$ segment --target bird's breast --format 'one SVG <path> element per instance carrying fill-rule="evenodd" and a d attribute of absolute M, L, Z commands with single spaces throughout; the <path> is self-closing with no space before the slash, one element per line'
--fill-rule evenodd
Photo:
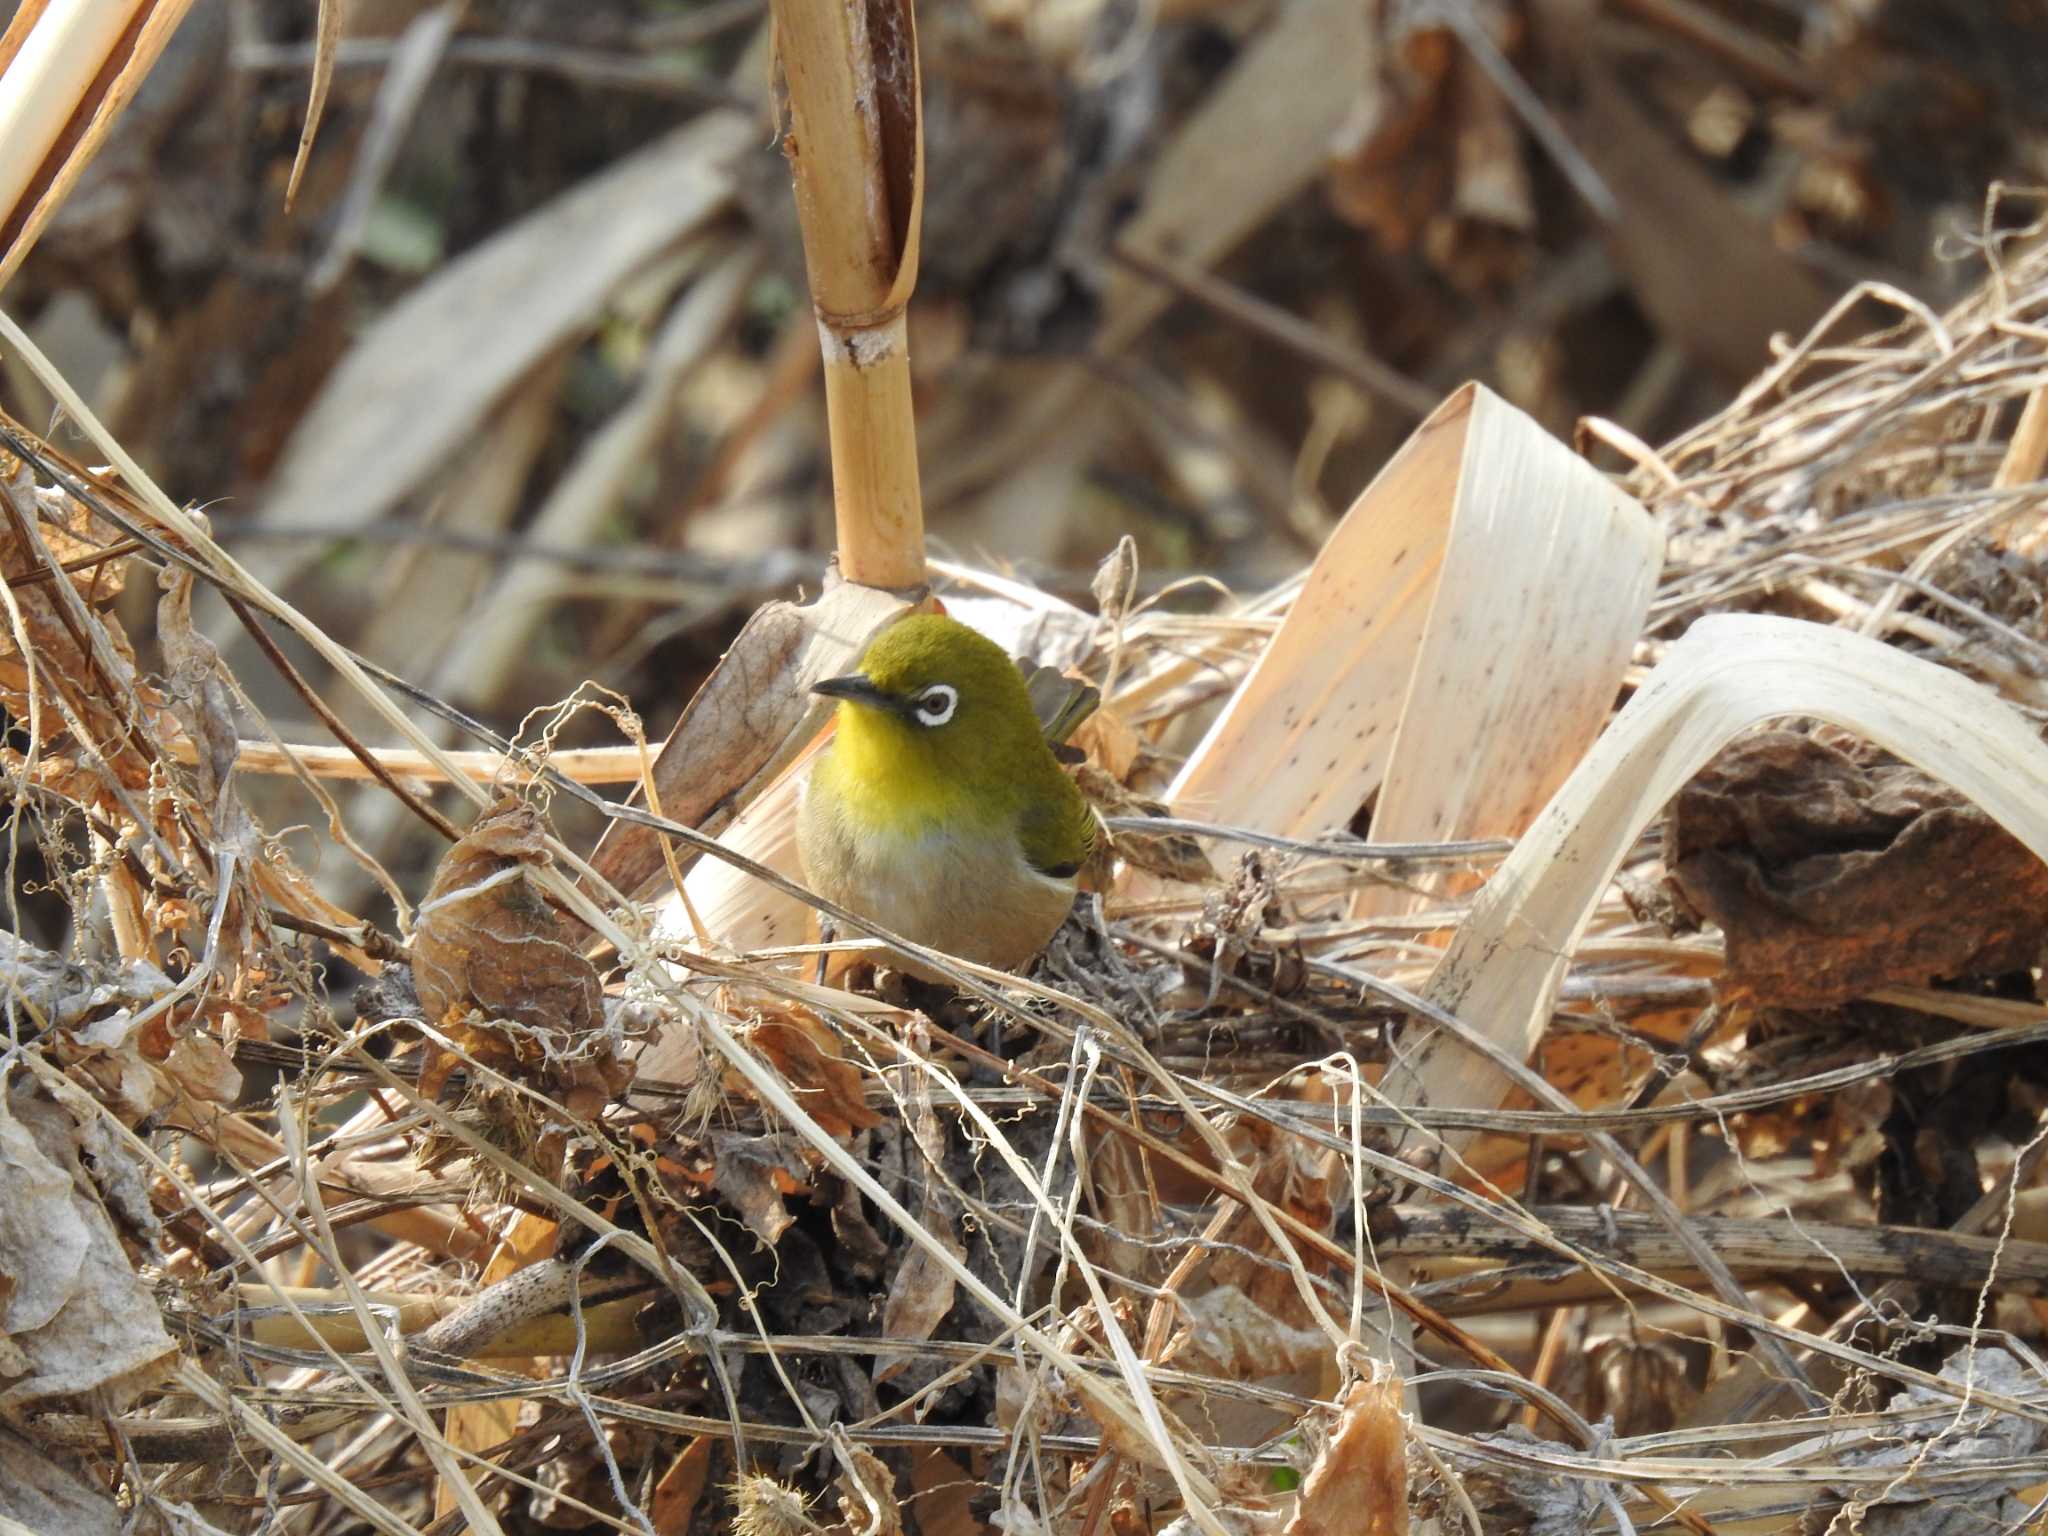
<path fill-rule="evenodd" d="M 1029 961 L 1045 946 L 1072 906 L 1076 883 L 1044 876 L 1027 864 L 1013 828 L 977 828 L 956 818 L 869 818 L 828 787 L 813 781 L 799 813 L 799 850 L 811 888 L 834 902 L 913 941 L 991 966 L 1010 970 Z"/>

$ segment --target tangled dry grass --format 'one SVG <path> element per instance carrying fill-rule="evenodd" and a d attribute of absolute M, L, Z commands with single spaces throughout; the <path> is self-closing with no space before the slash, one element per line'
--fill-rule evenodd
<path fill-rule="evenodd" d="M 435 1532 L 506 1529 L 1005 1532 L 1760 1530 L 2023 1528 L 2044 1509 L 2042 1298 L 2048 1291 L 2048 1020 L 2040 1000 L 2044 646 L 2042 483 L 2048 445 L 2048 256 L 2025 230 L 1986 239 L 1987 285 L 1960 309 L 1845 342 L 1824 326 L 1711 423 L 1655 454 L 1608 428 L 1667 543 L 1638 594 L 1535 592 L 1538 610 L 1602 601 L 1628 625 L 1610 676 L 1582 627 L 1431 650 L 1428 624 L 1459 601 L 1456 527 L 1412 635 L 1394 649 L 1390 750 L 1341 814 L 1316 822 L 1351 762 L 1271 767 L 1265 710 L 1291 708 L 1295 758 L 1338 707 L 1290 658 L 1340 644 L 1320 593 L 1379 578 L 1340 530 L 1307 580 L 1198 612 L 1139 602 L 1113 565 L 1090 613 L 976 573 L 953 572 L 947 602 L 1101 690 L 1076 742 L 1120 859 L 1029 979 L 943 967 L 956 987 L 855 986 L 814 977 L 815 948 L 761 915 L 804 902 L 773 848 L 773 786 L 721 841 L 591 789 L 619 759 L 555 763 L 353 657 L 229 556 L 101 433 L 95 470 L 8 424 L 0 672 L 10 796 L 1 1295 L 0 1460 L 32 1529 Z M 1671 804 L 1644 779 L 1593 857 L 1614 743 L 1716 649 L 1819 679 L 1745 704 L 1750 719 L 1856 714 L 1854 668 L 1919 689 L 1870 726 L 1919 768 L 1871 755 L 1841 723 L 1744 738 Z M 1528 772 L 1530 836 L 1511 849 L 1469 808 L 1456 835 L 1391 841 L 1404 759 L 1476 722 L 1479 747 L 1524 747 L 1482 682 L 1505 656 L 1537 667 L 1539 718 L 1591 712 Z M 393 804 L 451 840 L 430 888 L 412 889 L 364 852 L 322 776 L 336 760 L 279 740 L 192 613 L 208 590 Z M 547 813 L 573 795 L 669 839 L 667 920 L 596 878 Z M 1463 508 L 1506 451 L 1472 398 L 1424 428 L 1413 469 Z M 239 782 L 264 766 L 293 772 L 328 820 L 302 841 L 254 821 Z M 322 897 L 305 843 L 391 897 L 396 933 Z M 159 582 L 155 654 L 137 655 L 111 608 L 125 582 Z M 1535 912 L 1551 838 L 1591 893 Z M 419 721 L 458 722 L 494 757 L 455 757 Z M 1968 704 L 1904 747 L 1913 700 Z M 347 696 L 315 694 L 290 651 L 319 655 Z M 464 829 L 420 790 L 450 782 L 477 814 Z M 413 744 L 404 760 L 360 745 L 365 717 Z M 1456 428 L 1465 456 L 1439 476 L 1426 446 Z M 1797 621 L 1761 629 L 1692 624 L 1733 612 Z"/>

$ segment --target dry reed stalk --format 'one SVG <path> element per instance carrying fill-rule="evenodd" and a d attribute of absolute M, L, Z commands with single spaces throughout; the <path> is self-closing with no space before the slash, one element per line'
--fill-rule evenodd
<path fill-rule="evenodd" d="M 114 122 L 138 90 L 193 0 L 49 0 L 48 4 L 24 6 L 0 41 L 0 147 L 0 288 L 13 276 L 76 181 L 104 142 Z"/>
<path fill-rule="evenodd" d="M 864 4 L 779 0 L 773 7 L 777 46 L 793 127 L 783 144 L 792 168 L 823 358 L 840 570 L 851 581 L 902 592 L 925 583 L 923 525 L 904 312 L 917 277 L 923 177 L 921 107 L 914 21 L 909 0 Z"/>

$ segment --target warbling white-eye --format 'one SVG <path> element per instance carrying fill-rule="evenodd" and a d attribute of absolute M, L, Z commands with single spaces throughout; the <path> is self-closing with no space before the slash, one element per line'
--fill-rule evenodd
<path fill-rule="evenodd" d="M 1085 801 L 1050 749 L 1020 669 L 997 644 L 949 617 L 924 613 L 900 619 L 873 639 L 854 673 L 817 683 L 812 691 L 839 700 L 834 737 L 812 766 L 798 817 L 798 846 L 806 876 L 817 893 L 915 942 L 992 967 L 1014 970 L 1037 956 L 1065 918 L 1093 840 L 1093 819 Z"/>

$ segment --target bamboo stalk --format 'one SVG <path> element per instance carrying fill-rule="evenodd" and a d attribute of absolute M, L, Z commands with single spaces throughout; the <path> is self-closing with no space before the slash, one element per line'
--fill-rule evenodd
<path fill-rule="evenodd" d="M 34 21 L 25 31 L 19 16 L 0 45 L 0 202 L 0 286 L 10 279 L 149 72 L 192 0 L 52 0 L 24 10 Z"/>
<path fill-rule="evenodd" d="M 914 23 L 910 0 L 773 0 L 776 40 L 793 126 L 783 145 L 792 171 L 824 367 L 840 571 L 850 581 L 895 590 L 919 589 L 925 582 L 922 516 L 904 313 L 916 280 L 923 180 L 920 94 Z"/>

